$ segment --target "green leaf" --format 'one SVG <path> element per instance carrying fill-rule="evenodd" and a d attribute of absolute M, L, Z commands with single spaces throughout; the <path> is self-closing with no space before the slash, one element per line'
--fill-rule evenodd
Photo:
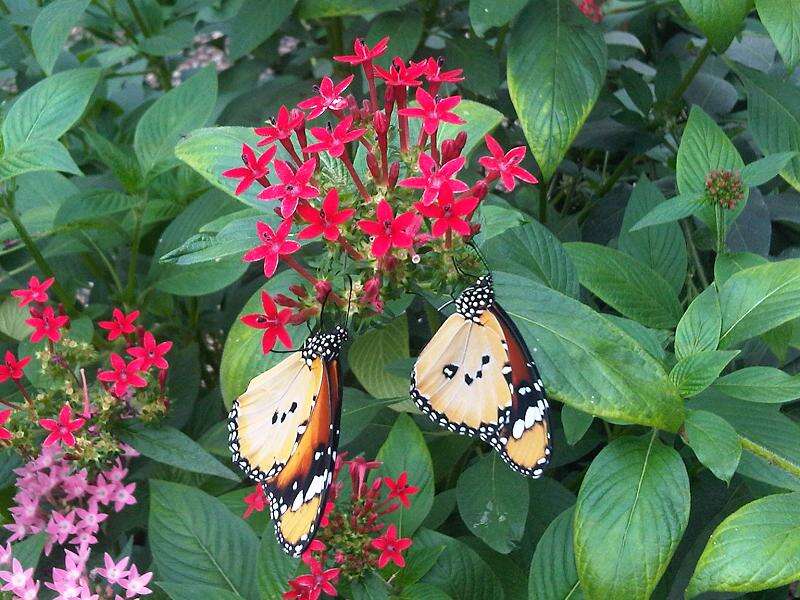
<path fill-rule="evenodd" d="M 70 31 L 78 21 L 89 4 L 89 0 L 57 0 L 42 9 L 37 16 L 31 30 L 31 41 L 36 59 L 47 76 L 51 74 L 56 61 L 69 36 Z"/>
<path fill-rule="evenodd" d="M 171 600 L 194 600 L 198 598 L 212 598 L 215 600 L 241 600 L 241 596 L 224 588 L 202 584 L 188 583 L 178 583 L 167 581 L 159 581 L 155 583 L 167 594 Z"/>
<path fill-rule="evenodd" d="M 274 0 L 270 3 L 269 10 L 264 10 L 264 4 L 258 0 L 245 0 L 235 16 L 225 24 L 230 42 L 230 60 L 234 61 L 244 56 L 259 46 L 278 30 L 281 25 L 292 12 L 298 0 Z"/>
<path fill-rule="evenodd" d="M 800 493 L 771 495 L 754 501 L 742 507 L 722 521 L 713 532 L 698 562 L 687 591 L 687 599 L 707 591 L 732 592 L 754 592 L 786 585 L 800 578 Z"/>
<path fill-rule="evenodd" d="M 528 502 L 528 483 L 506 466 L 494 451 L 480 458 L 459 476 L 457 487 L 457 499 L 459 511 L 462 519 L 472 533 L 497 552 L 508 554 L 516 547 L 524 532 Z"/>
<path fill-rule="evenodd" d="M 676 223 L 671 223 L 650 227 L 643 231 L 630 231 L 631 227 L 656 207 L 673 202 L 673 200 L 665 200 L 659 189 L 643 176 L 634 188 L 625 211 L 617 245 L 620 250 L 630 255 L 651 268 L 665 279 L 676 292 L 680 292 L 686 279 L 687 263 L 686 245 L 681 227 Z"/>
<path fill-rule="evenodd" d="M 276 540 L 272 525 L 263 532 L 257 558 L 257 575 L 259 592 L 262 600 L 270 600 L 274 598 L 279 598 L 288 586 L 287 582 L 296 573 L 300 560 L 287 555 Z"/>
<path fill-rule="evenodd" d="M 532 152 L 541 170 L 544 181 L 549 181 L 592 109 L 605 79 L 607 64 L 607 50 L 601 29 L 587 20 L 569 0 L 534 0 L 527 5 L 511 28 L 508 49 L 507 77 L 510 94 Z"/>
<path fill-rule="evenodd" d="M 578 578 L 573 548 L 573 527 L 574 507 L 570 507 L 553 520 L 540 538 L 532 559 L 528 581 L 529 589 L 528 599 L 533 600 L 580 600 L 583 596 Z"/>
<path fill-rule="evenodd" d="M 25 91 L 16 101 L 9 110 L 1 128 L 6 155 L 31 140 L 38 139 L 55 140 L 65 133 L 82 115 L 96 86 L 101 73 L 100 69 L 86 69 L 82 68 L 61 72 L 46 78 Z"/>
<path fill-rule="evenodd" d="M 574 548 L 577 569 L 585 595 L 594 598 L 636 600 L 650 598 L 680 540 L 688 522 L 690 507 L 689 480 L 682 460 L 675 450 L 660 443 L 654 433 L 649 436 L 620 438 L 612 442 L 593 460 L 582 483 L 575 508 L 574 533 Z"/>
<path fill-rule="evenodd" d="M 16 542 L 12 545 L 12 551 L 13 557 L 19 561 L 24 569 L 36 568 L 39 562 L 46 540 L 46 534 L 42 532 L 27 537 L 23 540 Z"/>
<path fill-rule="evenodd" d="M 800 5 L 794 2 L 787 2 L 783 0 L 755 0 L 755 5 L 761 22 L 769 34 L 788 69 L 792 71 L 800 60 Z"/>
<path fill-rule="evenodd" d="M 359 389 L 344 386 L 343 395 L 343 403 L 341 421 L 340 445 L 344 447 L 356 438 L 372 421 L 375 416 L 387 402 L 395 403 L 395 398 L 382 403 Z"/>
<path fill-rule="evenodd" d="M 628 231 L 635 232 L 644 228 L 678 221 L 683 218 L 689 217 L 699 211 L 705 204 L 705 192 L 689 192 L 669 199 L 653 208 L 630 227 Z"/>
<path fill-rule="evenodd" d="M 572 242 L 564 245 L 568 254 L 576 265 L 581 284 L 620 313 L 648 327 L 657 328 L 674 328 L 681 317 L 682 309 L 675 290 L 661 276 L 646 265 L 624 253 L 609 247 L 583 242 Z"/>
<path fill-rule="evenodd" d="M 683 420 L 682 402 L 660 363 L 649 354 L 633 339 L 602 316 L 581 303 L 520 276 L 497 272 L 494 278 L 498 300 L 514 321 L 535 359 L 550 397 L 588 413 L 605 418 L 649 425 L 676 432 Z"/>
<path fill-rule="evenodd" d="M 714 265 L 714 277 L 716 286 L 719 288 L 733 275 L 747 268 L 762 265 L 769 262 L 765 257 L 747 252 L 740 252 L 738 253 L 728 253 L 717 256 Z"/>
<path fill-rule="evenodd" d="M 429 512 L 433 503 L 434 491 L 434 483 L 433 468 L 430 455 L 421 432 L 411 418 L 405 414 L 400 414 L 375 458 L 383 463 L 377 472 L 378 476 L 391 478 L 395 481 L 404 470 L 408 475 L 408 484 L 421 489 L 412 496 L 409 509 L 402 506 L 396 511 L 385 516 L 384 522 L 397 524 L 398 534 L 408 538 L 418 528 Z"/>
<path fill-rule="evenodd" d="M 351 586 L 351 594 L 353 600 L 387 600 L 390 598 L 389 593 L 390 588 L 386 582 L 376 573 L 372 572 L 362 579 L 353 582 Z"/>
<path fill-rule="evenodd" d="M 502 82 L 500 70 L 501 66 L 493 49 L 490 45 L 481 39 L 456 37 L 448 39 L 446 48 L 449 65 L 456 65 L 463 70 L 464 81 L 460 85 L 466 89 L 487 98 L 495 98 L 497 90 Z"/>
<path fill-rule="evenodd" d="M 32 139 L 6 151 L 0 159 L 0 181 L 4 181 L 10 178 L 19 176 L 25 173 L 39 171 L 59 171 L 77 175 L 82 174 L 65 147 L 58 141 L 42 139 Z"/>
<path fill-rule="evenodd" d="M 724 52 L 730 44 L 734 37 L 741 30 L 745 17 L 752 7 L 751 0 L 680 0 L 680 3 L 691 19 L 702 31 L 714 46 L 717 51 Z"/>
<path fill-rule="evenodd" d="M 675 333 L 675 353 L 679 360 L 697 353 L 717 349 L 719 343 L 722 318 L 716 286 L 712 284 L 693 300 L 679 322 Z"/>
<path fill-rule="evenodd" d="M 745 367 L 722 377 L 713 384 L 714 389 L 728 396 L 750 402 L 774 404 L 789 402 L 800 398 L 800 375 L 791 375 L 777 368 L 764 366 Z"/>
<path fill-rule="evenodd" d="M 441 139 L 454 138 L 459 132 L 464 131 L 467 135 L 467 141 L 462 152 L 462 156 L 469 156 L 483 140 L 485 135 L 495 129 L 504 119 L 504 115 L 493 107 L 477 102 L 463 99 L 453 112 L 467 122 L 463 125 L 456 125 L 445 123 L 440 129 L 438 134 Z M 414 125 L 418 127 L 420 120 L 413 120 Z M 410 138 L 416 139 L 416 136 Z"/>
<path fill-rule="evenodd" d="M 181 53 L 181 51 L 190 46 L 195 35 L 194 27 L 190 19 L 181 19 L 171 23 L 156 33 L 154 33 L 143 39 L 137 44 L 138 50 L 147 55 L 162 57 Z"/>
<path fill-rule="evenodd" d="M 392 362 L 409 357 L 409 339 L 407 318 L 403 315 L 394 319 L 383 327 L 369 330 L 357 337 L 353 342 L 348 353 L 349 365 L 357 379 L 370 395 L 376 398 L 393 398 L 405 396 L 408 392 L 408 379 L 387 372 L 386 367 Z"/>
<path fill-rule="evenodd" d="M 401 600 L 453 600 L 452 597 L 433 585 L 421 583 L 417 583 L 410 586 L 403 590 L 398 598 Z"/>
<path fill-rule="evenodd" d="M 569 405 L 563 405 L 561 412 L 561 418 L 566 440 L 570 445 L 574 445 L 581 440 L 591 425 L 594 419 L 593 415 L 579 410 Z"/>
<path fill-rule="evenodd" d="M 427 574 L 434 567 L 445 546 L 420 548 L 412 545 L 405 556 L 406 562 L 406 566 L 399 570 L 393 580 L 398 587 L 405 588 L 414 584 Z"/>
<path fill-rule="evenodd" d="M 562 293 L 577 298 L 579 294 L 578 276 L 574 265 L 561 243 L 551 231 L 537 221 L 532 222 L 507 230 L 502 235 L 491 238 L 483 245 L 482 249 L 489 264 L 507 272 L 532 277 L 537 281 Z"/>
<path fill-rule="evenodd" d="M 128 211 L 142 202 L 141 198 L 120 193 L 116 191 L 104 189 L 94 189 L 66 198 L 56 214 L 54 225 L 64 225 L 95 220 L 123 213 Z"/>
<path fill-rule="evenodd" d="M 371 21 L 365 40 L 368 46 L 372 47 L 384 37 L 389 36 L 389 41 L 386 53 L 382 56 L 377 58 L 375 62 L 387 68 L 392 57 L 399 56 L 412 56 L 419 44 L 423 33 L 423 20 L 417 12 L 410 10 L 396 12 L 388 12 L 380 15 Z"/>
<path fill-rule="evenodd" d="M 778 175 L 784 168 L 797 154 L 797 152 L 783 152 L 770 155 L 747 165 L 743 169 L 741 174 L 743 182 L 750 187 L 761 185 L 769 181 Z"/>
<path fill-rule="evenodd" d="M 246 600 L 257 599 L 256 586 L 255 563 L 242 557 L 254 557 L 258 551 L 258 539 L 252 530 L 242 519 L 235 516 L 218 500 L 195 488 L 164 481 L 150 480 L 149 544 L 155 567 L 166 581 L 177 584 L 200 584 L 218 587 Z"/>
<path fill-rule="evenodd" d="M 698 394 L 714 382 L 725 367 L 738 353 L 738 351 L 724 351 L 708 350 L 694 353 L 679 360 L 670 373 L 670 377 L 683 397 L 690 397 Z"/>
<path fill-rule="evenodd" d="M 173 149 L 181 136 L 198 127 L 204 125 L 211 115 L 217 98 L 217 79 L 215 67 L 212 63 L 199 71 L 180 85 L 162 96 L 146 110 L 137 124 L 134 137 L 134 151 L 144 174 L 151 177 L 170 168 L 174 165 Z"/>
<path fill-rule="evenodd" d="M 134 428 L 123 433 L 120 437 L 128 444 L 145 456 L 155 461 L 195 473 L 210 475 L 240 482 L 240 477 L 222 464 L 196 442 L 179 430 L 165 425 L 155 426 L 148 425 Z"/>
<path fill-rule="evenodd" d="M 720 289 L 719 298 L 722 315 L 722 326 L 719 347 L 728 348 L 800 316 L 800 259 L 791 259 L 748 268 L 731 276 Z"/>
<path fill-rule="evenodd" d="M 298 17 L 305 19 L 317 19 L 325 17 L 347 16 L 352 15 L 373 14 L 398 9 L 412 0 L 300 0 Z"/>
<path fill-rule="evenodd" d="M 0 305 L 0 333 L 4 334 L 10 338 L 20 341 L 26 338 L 32 333 L 33 328 L 29 325 L 24 322 L 30 318 L 30 313 L 27 307 L 20 307 L 17 298 L 12 297 L 8 297 Z"/>
<path fill-rule="evenodd" d="M 737 433 L 729 423 L 713 413 L 701 410 L 689 410 L 684 424 L 686 443 L 692 448 L 700 462 L 710 469 L 720 479 L 729 483 L 738 465 L 741 454 L 741 444 Z"/>
<path fill-rule="evenodd" d="M 469 0 L 469 17 L 473 28 L 478 35 L 483 36 L 490 28 L 503 26 L 512 20 L 523 7 L 527 4 L 528 0 L 507 0 L 504 2 L 497 2 L 493 0 Z"/>

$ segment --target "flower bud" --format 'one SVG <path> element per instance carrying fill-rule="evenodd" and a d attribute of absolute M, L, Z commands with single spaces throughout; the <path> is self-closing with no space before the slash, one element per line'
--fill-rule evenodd
<path fill-rule="evenodd" d="M 289 291 L 294 294 L 300 298 L 305 298 L 309 295 L 306 289 L 303 285 L 297 284 L 293 284 L 289 286 Z"/>
<path fill-rule="evenodd" d="M 388 175 L 388 186 L 390 189 L 395 187 L 398 180 L 400 168 L 400 163 L 396 161 L 390 165 Z"/>
<path fill-rule="evenodd" d="M 470 195 L 475 197 L 479 200 L 483 200 L 488 192 L 488 186 L 485 181 L 479 180 L 474 184 L 470 190 Z"/>
<path fill-rule="evenodd" d="M 373 125 L 377 134 L 382 135 L 387 133 L 389 125 L 385 112 L 381 110 L 382 111 L 376 111 L 373 117 Z"/>
<path fill-rule="evenodd" d="M 455 149 L 455 141 L 451 139 L 447 139 L 449 140 L 444 140 L 441 144 L 440 154 L 441 158 L 441 164 L 445 163 L 454 158 L 456 158 L 457 154 L 458 154 Z"/>
<path fill-rule="evenodd" d="M 454 139 L 454 142 L 456 150 L 456 155 L 460 154 L 463 150 L 465 146 L 467 139 L 467 135 L 466 131 L 460 131 Z"/>
<path fill-rule="evenodd" d="M 707 200 L 713 204 L 717 204 L 729 210 L 734 209 L 744 198 L 744 190 L 742 180 L 740 175 L 737 171 L 719 170 L 713 170 L 708 173 L 705 183 Z"/>
<path fill-rule="evenodd" d="M 378 180 L 380 177 L 380 170 L 377 162 L 373 154 L 370 153 L 366 155 L 366 163 L 370 173 L 374 179 Z"/>
<path fill-rule="evenodd" d="M 332 286 L 330 282 L 323 279 L 324 280 L 319 280 L 314 284 L 315 292 L 315 297 L 317 301 L 321 303 L 325 302 L 325 301 L 332 290 Z"/>
<path fill-rule="evenodd" d="M 295 300 L 281 293 L 280 293 L 275 296 L 275 303 L 281 306 L 292 308 L 296 308 L 301 305 Z"/>

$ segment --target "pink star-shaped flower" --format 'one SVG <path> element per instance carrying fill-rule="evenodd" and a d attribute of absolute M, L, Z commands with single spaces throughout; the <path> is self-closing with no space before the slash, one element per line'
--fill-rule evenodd
<path fill-rule="evenodd" d="M 396 526 L 391 524 L 387 529 L 383 536 L 377 538 L 372 541 L 372 546 L 381 551 L 378 561 L 378 567 L 382 569 L 390 562 L 394 562 L 397 566 L 401 568 L 405 566 L 405 560 L 401 553 L 412 545 L 412 540 L 409 538 L 398 538 Z"/>
<path fill-rule="evenodd" d="M 398 498 L 405 508 L 409 508 L 410 506 L 409 496 L 413 495 L 419 492 L 419 488 L 417 487 L 408 485 L 407 480 L 407 472 L 403 471 L 396 481 L 388 477 L 383 477 L 383 482 L 390 491 L 387 498 L 389 499 Z"/>
<path fill-rule="evenodd" d="M 332 156 L 336 158 L 341 157 L 346 149 L 346 144 L 360 138 L 366 133 L 366 129 L 349 129 L 353 121 L 353 116 L 348 116 L 338 123 L 332 131 L 330 128 L 315 127 L 310 129 L 311 134 L 320 142 L 307 146 L 304 152 L 311 153 L 317 153 L 322 151 L 326 151 Z"/>
<path fill-rule="evenodd" d="M 264 511 L 268 504 L 268 501 L 263 488 L 262 484 L 257 484 L 251 494 L 246 495 L 243 500 L 247 506 L 242 518 L 247 519 L 254 512 L 260 512 Z"/>
<path fill-rule="evenodd" d="M 419 79 L 424 73 L 426 66 L 426 62 L 412 63 L 407 66 L 401 57 L 395 57 L 387 70 L 377 65 L 374 66 L 374 72 L 379 78 L 383 79 L 387 86 L 403 87 L 410 86 L 418 86 L 422 83 Z"/>
<path fill-rule="evenodd" d="M 491 152 L 491 156 L 482 156 L 478 161 L 486 170 L 488 175 L 492 178 L 500 178 L 507 191 L 513 191 L 516 184 L 515 178 L 530 184 L 538 184 L 538 179 L 528 171 L 518 166 L 525 156 L 526 150 L 524 146 L 515 147 L 506 153 L 492 135 L 486 134 L 485 139 L 487 149 Z"/>
<path fill-rule="evenodd" d="M 235 194 L 238 195 L 246 191 L 255 181 L 262 180 L 266 186 L 266 180 L 262 179 L 270 172 L 268 166 L 273 159 L 277 151 L 277 146 L 268 147 L 258 158 L 255 154 L 252 148 L 246 144 L 242 144 L 242 159 L 244 166 L 226 170 L 222 172 L 223 176 L 229 178 L 237 178 L 241 180 L 235 189 Z"/>
<path fill-rule="evenodd" d="M 306 204 L 299 206 L 297 211 L 304 220 L 310 224 L 298 233 L 299 239 L 313 239 L 321 235 L 327 240 L 332 242 L 337 240 L 340 235 L 340 226 L 352 218 L 355 209 L 345 209 L 339 210 L 339 198 L 337 189 L 333 188 L 326 195 L 320 209 L 318 210 Z"/>
<path fill-rule="evenodd" d="M 299 108 L 310 111 L 306 120 L 312 120 L 321 114 L 326 110 L 338 111 L 344 109 L 347 105 L 347 100 L 340 96 L 350 84 L 355 76 L 351 75 L 334 85 L 330 77 L 324 76 L 319 86 L 315 86 L 316 96 L 302 101 L 297 104 Z"/>
<path fill-rule="evenodd" d="M 72 419 L 72 409 L 68 404 L 64 404 L 59 413 L 58 420 L 48 419 L 39 419 L 39 425 L 50 432 L 43 443 L 43 447 L 48 447 L 59 441 L 67 446 L 73 446 L 75 442 L 74 432 L 80 430 L 85 422 L 83 418 Z"/>
<path fill-rule="evenodd" d="M 11 432 L 3 426 L 10 418 L 12 414 L 12 409 L 8 409 L 0 411 L 0 440 L 10 440 L 12 436 Z"/>
<path fill-rule="evenodd" d="M 268 225 L 260 221 L 256 224 L 258 235 L 262 243 L 246 252 L 243 257 L 244 261 L 251 262 L 264 259 L 263 270 L 265 277 L 272 277 L 276 271 L 280 257 L 292 254 L 298 251 L 301 246 L 297 241 L 287 239 L 292 225 L 291 220 L 287 219 L 281 223 L 276 232 Z"/>
<path fill-rule="evenodd" d="M 399 114 L 409 117 L 422 119 L 424 132 L 429 135 L 433 134 L 438 128 L 440 123 L 461 124 L 466 122 L 452 111 L 461 101 L 461 96 L 451 96 L 440 100 L 433 97 L 421 87 L 417 87 L 415 94 L 415 98 L 419 106 L 410 108 L 400 109 Z"/>
<path fill-rule="evenodd" d="M 277 306 L 268 292 L 262 290 L 261 297 L 263 313 L 251 313 L 241 317 L 241 321 L 250 327 L 264 330 L 262 338 L 262 350 L 265 355 L 274 348 L 276 341 L 280 340 L 285 349 L 291 347 L 292 341 L 286 327 L 292 313 L 291 309 L 285 308 L 278 311 Z"/>
<path fill-rule="evenodd" d="M 428 82 L 435 83 L 457 83 L 464 80 L 463 74 L 463 69 L 455 69 L 446 71 L 442 71 L 443 59 L 436 59 L 429 57 L 426 62 L 426 66 L 424 74 Z"/>
<path fill-rule="evenodd" d="M 300 199 L 313 199 L 319 195 L 319 190 L 310 183 L 317 165 L 317 158 L 312 158 L 301 165 L 295 173 L 285 161 L 275 160 L 274 166 L 277 175 L 281 183 L 272 185 L 259 193 L 258 198 L 264 200 L 281 200 L 281 215 L 287 219 L 293 215 Z"/>
<path fill-rule="evenodd" d="M 465 166 L 466 158 L 462 156 L 452 159 L 439 167 L 434 159 L 426 153 L 420 153 L 418 165 L 423 176 L 405 178 L 398 183 L 402 187 L 424 189 L 421 201 L 425 205 L 430 205 L 437 197 L 441 189 L 446 185 L 452 192 L 459 193 L 468 190 L 470 186 L 454 177 Z"/>

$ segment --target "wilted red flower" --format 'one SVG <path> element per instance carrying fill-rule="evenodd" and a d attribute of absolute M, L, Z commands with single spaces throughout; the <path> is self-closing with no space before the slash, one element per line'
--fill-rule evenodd
<path fill-rule="evenodd" d="M 288 219 L 293 215 L 300 199 L 313 199 L 319 195 L 319 189 L 310 184 L 317 164 L 316 158 L 312 158 L 301 165 L 295 173 L 285 161 L 275 160 L 275 171 L 281 183 L 272 185 L 259 193 L 258 198 L 264 200 L 281 200 L 281 215 Z"/>
<path fill-rule="evenodd" d="M 115 353 L 111 353 L 110 357 L 111 369 L 98 372 L 97 378 L 102 381 L 113 383 L 113 393 L 118 397 L 122 397 L 128 390 L 131 387 L 139 388 L 147 386 L 147 382 L 141 375 L 140 361 L 134 360 L 128 363 L 119 355 Z"/>
<path fill-rule="evenodd" d="M 315 127 L 310 129 L 311 134 L 320 142 L 312 144 L 305 148 L 305 152 L 310 153 L 315 153 L 323 151 L 327 151 L 330 155 L 337 158 L 342 156 L 346 149 L 346 144 L 362 137 L 367 129 L 349 129 L 353 121 L 353 116 L 347 116 L 331 130 L 329 126 L 325 128 L 319 127 Z"/>
<path fill-rule="evenodd" d="M 447 232 L 451 230 L 458 234 L 466 236 L 470 234 L 470 229 L 468 218 L 476 208 L 479 202 L 478 198 L 471 196 L 457 200 L 455 200 L 449 186 L 445 186 L 441 190 L 436 203 L 427 206 L 422 203 L 415 204 L 418 211 L 426 217 L 433 219 L 431 232 L 433 236 L 438 237 L 444 236 Z"/>
<path fill-rule="evenodd" d="M 255 487 L 253 492 L 245 496 L 243 500 L 247 506 L 246 510 L 243 514 L 243 518 L 247 520 L 253 512 L 262 512 L 267 507 L 268 503 L 262 484 L 258 483 Z"/>
<path fill-rule="evenodd" d="M 264 275 L 269 278 L 276 272 L 280 256 L 290 255 L 301 248 L 298 242 L 287 239 L 292 225 L 290 220 L 284 220 L 275 232 L 268 224 L 258 221 L 256 225 L 258 235 L 262 243 L 246 252 L 243 257 L 243 261 L 250 262 L 264 260 L 263 269 Z"/>
<path fill-rule="evenodd" d="M 59 413 L 58 420 L 48 419 L 39 419 L 39 425 L 50 432 L 43 443 L 43 447 L 48 447 L 60 441 L 67 446 L 73 446 L 75 442 L 74 432 L 79 430 L 83 425 L 86 420 L 82 418 L 72 419 L 72 409 L 68 404 L 64 404 Z"/>
<path fill-rule="evenodd" d="M 265 137 L 257 143 L 257 146 L 262 146 L 270 144 L 276 141 L 289 139 L 294 131 L 303 124 L 305 117 L 304 113 L 297 109 L 288 110 L 286 106 L 283 105 L 279 108 L 277 117 L 271 121 L 272 124 L 267 126 L 254 128 L 254 134 Z"/>
<path fill-rule="evenodd" d="M 108 331 L 107 338 L 110 342 L 121 336 L 132 333 L 136 330 L 134 323 L 141 311 L 135 310 L 126 316 L 119 308 L 114 308 L 112 312 L 112 320 L 98 322 L 99 327 Z"/>
<path fill-rule="evenodd" d="M 388 498 L 391 499 L 398 498 L 405 508 L 410 508 L 410 503 L 409 496 L 418 493 L 420 488 L 413 486 L 407 484 L 407 472 L 403 471 L 397 479 L 396 481 L 389 477 L 383 477 L 383 482 L 390 491 Z"/>
<path fill-rule="evenodd" d="M 300 205 L 297 211 L 304 220 L 310 224 L 298 233 L 299 239 L 312 239 L 321 235 L 327 240 L 332 242 L 337 240 L 340 234 L 339 227 L 353 217 L 355 209 L 345 209 L 339 210 L 339 198 L 338 191 L 334 188 L 327 193 L 319 210 L 315 209 L 309 205 Z"/>
<path fill-rule="evenodd" d="M 423 130 L 429 135 L 433 134 L 438 128 L 441 122 L 456 124 L 462 124 L 466 122 L 463 119 L 451 111 L 461 102 L 461 96 L 452 96 L 440 100 L 433 97 L 421 87 L 417 87 L 415 94 L 415 99 L 420 106 L 416 107 L 400 109 L 399 114 L 408 117 L 423 119 Z"/>
<path fill-rule="evenodd" d="M 138 361 L 141 370 L 146 371 L 151 367 L 155 367 L 159 369 L 168 369 L 169 365 L 164 356 L 171 348 L 173 344 L 171 341 L 165 341 L 158 344 L 151 332 L 145 332 L 141 346 L 135 346 L 127 349 L 127 353 Z"/>
<path fill-rule="evenodd" d="M 440 189 L 446 186 L 453 192 L 458 193 L 467 191 L 469 187 L 466 183 L 454 178 L 464 166 L 466 158 L 462 156 L 452 159 L 439 167 L 436 161 L 429 154 L 421 153 L 419 157 L 418 165 L 423 176 L 407 178 L 399 181 L 398 186 L 424 190 L 421 201 L 425 206 L 430 204 L 438 197 Z"/>
<path fill-rule="evenodd" d="M 35 276 L 31 276 L 28 283 L 28 287 L 11 291 L 11 295 L 20 299 L 19 306 L 23 307 L 32 302 L 37 302 L 41 303 L 49 301 L 46 291 L 54 282 L 54 278 L 49 278 L 41 281 Z"/>
<path fill-rule="evenodd" d="M 53 342 L 59 341 L 61 337 L 60 329 L 65 326 L 69 321 L 69 317 L 62 315 L 55 315 L 53 308 L 47 305 L 41 313 L 35 313 L 39 316 L 35 316 L 33 312 L 31 317 L 24 322 L 34 328 L 30 338 L 30 342 L 37 343 L 46 337 Z"/>
<path fill-rule="evenodd" d="M 10 351 L 6 351 L 5 355 L 4 364 L 0 366 L 0 382 L 7 380 L 9 377 L 14 380 L 20 380 L 24 375 L 23 369 L 28 364 L 31 359 L 30 355 L 23 357 L 18 360 L 14 354 Z"/>
<path fill-rule="evenodd" d="M 359 228 L 369 235 L 374 237 L 371 247 L 372 254 L 377 258 L 384 256 L 392 247 L 407 248 L 411 247 L 414 238 L 406 231 L 413 224 L 415 215 L 411 210 L 399 215 L 395 218 L 391 207 L 386 200 L 382 199 L 378 204 L 376 211 L 377 221 L 362 220 L 358 222 Z"/>
<path fill-rule="evenodd" d="M 268 292 L 262 290 L 261 297 L 263 313 L 253 313 L 245 315 L 240 319 L 243 323 L 251 327 L 264 330 L 262 338 L 262 351 L 267 354 L 274 348 L 276 340 L 280 340 L 284 347 L 290 348 L 292 344 L 291 338 L 285 327 L 293 312 L 288 307 L 278 311 L 276 304 Z"/>
<path fill-rule="evenodd" d="M 350 75 L 337 84 L 334 85 L 330 77 L 324 76 L 319 86 L 315 86 L 316 96 L 302 101 L 298 103 L 298 107 L 310 111 L 307 117 L 309 121 L 322 114 L 326 110 L 338 111 L 344 109 L 347 105 L 347 101 L 340 96 L 353 80 L 354 76 Z"/>
<path fill-rule="evenodd" d="M 252 148 L 246 144 L 242 144 L 242 159 L 245 166 L 230 169 L 223 171 L 222 175 L 229 178 L 239 178 L 242 180 L 236 185 L 235 194 L 239 195 L 248 189 L 254 181 L 261 180 L 265 186 L 267 183 L 265 177 L 269 172 L 268 165 L 273 159 L 277 151 L 277 146 L 272 146 L 268 148 L 257 158 Z"/>
<path fill-rule="evenodd" d="M 381 551 L 378 561 L 378 568 L 384 568 L 389 562 L 393 562 L 399 567 L 405 567 L 405 560 L 401 553 L 412 545 L 412 540 L 409 538 L 397 538 L 397 527 L 392 524 L 387 529 L 384 535 L 373 540 L 372 545 L 377 549 Z"/>
<path fill-rule="evenodd" d="M 387 48 L 389 40 L 388 35 L 380 40 L 370 49 L 367 45 L 361 38 L 355 38 L 353 45 L 353 55 L 341 55 L 333 56 L 334 61 L 347 63 L 354 66 L 370 61 L 384 53 Z"/>
<path fill-rule="evenodd" d="M 485 141 L 488 149 L 492 155 L 479 158 L 479 162 L 486 170 L 488 175 L 493 178 L 499 177 L 507 191 L 513 191 L 516 184 L 515 178 L 528 183 L 534 184 L 538 183 L 538 179 L 528 171 L 518 166 L 525 156 L 526 150 L 524 146 L 515 147 L 506 153 L 492 135 L 486 134 Z"/>

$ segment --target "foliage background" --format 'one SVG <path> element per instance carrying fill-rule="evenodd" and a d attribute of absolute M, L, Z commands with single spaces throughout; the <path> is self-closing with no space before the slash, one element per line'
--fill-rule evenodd
<path fill-rule="evenodd" d="M 315 80 L 340 68 L 329 61 L 359 35 L 371 43 L 390 33 L 390 52 L 408 57 L 440 55 L 468 76 L 458 90 L 468 101 L 471 156 L 482 134 L 492 129 L 505 145 L 527 144 L 536 160 L 541 185 L 490 198 L 481 209 L 481 246 L 496 274 L 498 298 L 522 330 L 556 406 L 554 467 L 538 482 L 520 479 L 472 440 L 447 434 L 421 418 L 407 399 L 408 369 L 441 317 L 417 299 L 390 306 L 382 325 L 359 336 L 347 352 L 342 447 L 384 460 L 388 473 L 406 469 L 421 492 L 402 523 L 419 557 L 390 590 L 376 578 L 352 587 L 352 598 L 675 598 L 713 591 L 767 598 L 793 597 L 800 574 L 800 393 L 800 195 L 800 3 L 781 0 L 608 1 L 601 24 L 592 23 L 567 0 L 460 1 L 246 0 L 213 1 L 3 0 L 0 4 L 0 79 L 2 83 L 2 289 L 8 291 L 32 273 L 54 270 L 69 296 L 76 293 L 87 316 L 105 315 L 113 304 L 140 308 L 162 337 L 174 338 L 171 415 L 164 427 L 133 437 L 144 458 L 134 471 L 146 500 L 108 525 L 146 561 L 152 560 L 162 598 L 277 598 L 296 565 L 279 552 L 266 521 L 240 519 L 245 488 L 226 466 L 225 406 L 272 360 L 260 356 L 258 335 L 236 319 L 257 306 L 260 277 L 239 259 L 254 244 L 253 222 L 264 214 L 253 195 L 236 198 L 219 172 L 236 165 L 242 140 L 256 141 L 248 129 L 309 94 Z M 733 211 L 715 211 L 702 201 L 706 177 L 715 168 L 742 172 L 746 194 Z M 3 348 L 27 345 L 24 315 L 7 299 L 0 306 Z M 2 456 L 3 503 L 9 504 L 14 456 Z M 265 288 L 283 291 L 295 275 L 282 271 Z M 634 229 L 646 215 L 656 225 Z"/>

